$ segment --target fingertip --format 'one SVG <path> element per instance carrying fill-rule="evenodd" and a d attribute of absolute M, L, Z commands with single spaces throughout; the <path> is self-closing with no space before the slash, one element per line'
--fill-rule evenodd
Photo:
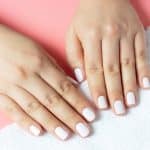
<path fill-rule="evenodd" d="M 99 96 L 97 99 L 97 107 L 101 110 L 107 110 L 108 108 L 108 101 L 107 101 L 105 96 Z"/>
<path fill-rule="evenodd" d="M 59 126 L 55 128 L 54 133 L 58 139 L 62 140 L 60 141 L 65 141 L 69 139 L 71 136 L 71 132 L 67 129 L 63 127 Z"/>
<path fill-rule="evenodd" d="M 43 130 L 38 126 L 36 125 L 30 125 L 29 127 L 29 131 L 32 135 L 37 136 L 41 136 L 43 134 Z"/>
<path fill-rule="evenodd" d="M 122 100 L 115 100 L 113 105 L 113 109 L 116 115 L 121 116 L 125 115 L 126 113 L 126 109 Z"/>
<path fill-rule="evenodd" d="M 149 77 L 146 77 L 146 76 L 142 78 L 142 83 L 141 84 L 143 85 L 141 85 L 143 89 L 150 89 L 150 81 Z"/>
<path fill-rule="evenodd" d="M 86 108 L 84 108 L 82 112 L 82 114 L 87 121 L 89 122 L 93 122 L 96 118 L 96 113 L 95 112 L 92 108 L 88 107 Z"/>
<path fill-rule="evenodd" d="M 87 124 L 79 122 L 79 123 L 76 124 L 76 129 L 77 133 L 81 136 L 79 137 L 85 138 L 89 136 L 91 131 L 90 132 L 90 128 Z"/>
<path fill-rule="evenodd" d="M 129 107 L 133 107 L 137 105 L 137 102 L 136 97 L 134 92 L 130 91 L 128 93 L 127 91 L 126 97 L 126 101 L 125 101 L 127 106 Z"/>
<path fill-rule="evenodd" d="M 85 78 L 84 75 L 83 69 L 82 69 L 78 67 L 77 66 L 74 70 L 74 74 L 76 78 L 76 79 L 79 83 L 83 82 Z"/>

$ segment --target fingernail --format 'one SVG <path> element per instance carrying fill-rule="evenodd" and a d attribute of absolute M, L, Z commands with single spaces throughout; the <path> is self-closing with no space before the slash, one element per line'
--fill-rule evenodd
<path fill-rule="evenodd" d="M 94 111 L 90 108 L 87 108 L 83 109 L 82 115 L 86 118 L 87 121 L 93 121 L 95 118 L 96 117 Z"/>
<path fill-rule="evenodd" d="M 125 108 L 123 102 L 120 100 L 116 100 L 118 101 L 115 101 L 114 105 L 115 113 L 119 115 L 122 114 L 126 113 L 125 112 Z"/>
<path fill-rule="evenodd" d="M 150 88 L 150 83 L 149 78 L 145 77 L 143 79 L 143 87 L 146 88 Z"/>
<path fill-rule="evenodd" d="M 75 76 L 78 82 L 84 81 L 83 80 L 83 74 L 80 68 L 77 68 L 74 70 Z"/>
<path fill-rule="evenodd" d="M 127 95 L 127 105 L 130 105 L 128 106 L 133 105 L 136 103 L 135 96 L 133 92 L 128 92 Z"/>
<path fill-rule="evenodd" d="M 69 135 L 67 131 L 65 131 L 62 127 L 58 127 L 55 129 L 55 133 L 60 139 L 65 140 L 67 139 Z"/>
<path fill-rule="evenodd" d="M 108 104 L 105 97 L 104 96 L 100 96 L 99 98 L 98 96 L 98 105 L 100 109 L 106 109 L 108 106 Z"/>
<path fill-rule="evenodd" d="M 36 136 L 39 136 L 41 131 L 36 127 L 32 125 L 31 124 L 30 128 L 29 128 L 31 133 Z"/>
<path fill-rule="evenodd" d="M 76 130 L 80 135 L 82 137 L 87 137 L 88 136 L 90 132 L 87 126 L 86 126 L 82 123 L 78 123 L 76 126 Z"/>

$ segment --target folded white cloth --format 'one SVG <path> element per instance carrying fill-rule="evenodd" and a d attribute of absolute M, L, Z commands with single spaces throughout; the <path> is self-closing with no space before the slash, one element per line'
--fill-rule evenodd
<path fill-rule="evenodd" d="M 51 136 L 52 135 L 47 134 L 41 137 L 35 137 L 31 136 L 20 129 L 14 124 L 7 127 L 0 131 L 0 149 L 3 150 L 43 150 L 85 150 L 83 149 L 90 150 L 150 150 L 150 91 L 148 90 L 143 91 L 141 90 L 139 95 L 140 103 L 137 107 L 130 109 L 128 115 L 121 117 L 116 116 L 110 111 L 104 111 L 99 114 L 101 114 L 98 120 L 93 124 L 94 134 L 88 138 L 82 140 L 80 137 L 76 136 L 72 138 L 66 142 L 59 141 Z M 89 98 L 90 96 L 87 87 L 86 82 L 79 86 L 84 91 Z M 149 45 L 150 43 L 150 30 L 146 33 L 149 34 Z"/>

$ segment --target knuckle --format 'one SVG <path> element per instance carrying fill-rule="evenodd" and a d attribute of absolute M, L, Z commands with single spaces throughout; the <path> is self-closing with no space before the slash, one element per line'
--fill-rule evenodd
<path fill-rule="evenodd" d="M 44 96 L 46 97 L 44 98 L 46 106 L 50 108 L 51 107 L 54 105 L 59 103 L 61 99 L 59 95 L 55 94 L 51 94 L 51 95 L 48 94 Z"/>
<path fill-rule="evenodd" d="M 8 105 L 5 107 L 5 111 L 9 113 L 9 114 L 13 114 L 16 110 L 14 106 Z"/>
<path fill-rule="evenodd" d="M 62 80 L 59 85 L 60 92 L 65 94 L 66 93 L 70 92 L 72 88 L 73 90 L 74 86 L 73 85 L 70 81 L 66 80 Z"/>
<path fill-rule="evenodd" d="M 127 22 L 123 22 L 122 25 L 122 29 L 127 32 L 129 29 L 129 24 Z"/>
<path fill-rule="evenodd" d="M 106 73 L 110 74 L 111 75 L 116 75 L 120 73 L 119 66 L 118 64 L 110 64 L 105 66 Z"/>
<path fill-rule="evenodd" d="M 110 24 L 106 25 L 106 33 L 110 36 L 115 36 L 119 34 L 120 32 L 120 30 L 119 25 L 115 24 L 111 23 L 113 24 Z"/>
<path fill-rule="evenodd" d="M 121 65 L 124 66 L 134 66 L 135 65 L 135 61 L 133 59 L 127 58 L 123 58 L 121 61 Z"/>
<path fill-rule="evenodd" d="M 87 72 L 91 74 L 96 73 L 103 73 L 103 66 L 95 65 L 93 64 L 87 67 Z"/>
<path fill-rule="evenodd" d="M 142 61 L 146 60 L 145 50 L 144 49 L 140 49 L 142 50 L 139 50 L 138 56 L 137 60 L 138 59 Z"/>
<path fill-rule="evenodd" d="M 40 108 L 40 104 L 37 102 L 32 101 L 28 103 L 27 103 L 25 107 L 27 112 L 30 114 L 31 113 L 35 112 Z"/>
<path fill-rule="evenodd" d="M 60 96 L 56 94 L 52 94 L 50 97 L 50 103 L 53 104 L 57 104 L 61 102 L 61 97 Z"/>
<path fill-rule="evenodd" d="M 90 28 L 91 29 L 87 30 L 86 35 L 90 40 L 94 40 L 98 38 L 97 37 L 101 34 L 99 34 L 99 30 L 98 29 Z"/>
<path fill-rule="evenodd" d="M 22 66 L 15 66 L 14 73 L 14 80 L 17 81 L 21 81 L 26 80 L 28 76 L 27 75 L 27 74 L 25 70 Z"/>
<path fill-rule="evenodd" d="M 36 56 L 32 56 L 32 61 L 34 70 L 35 69 L 41 69 L 43 66 L 43 56 L 39 54 L 34 55 Z"/>

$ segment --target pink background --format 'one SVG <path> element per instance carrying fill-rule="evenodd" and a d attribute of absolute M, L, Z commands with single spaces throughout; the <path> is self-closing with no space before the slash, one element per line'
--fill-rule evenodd
<path fill-rule="evenodd" d="M 67 71 L 69 71 L 68 67 L 66 63 L 65 54 L 65 48 L 64 43 L 65 37 L 65 33 L 70 22 L 74 12 L 78 4 L 79 0 L 0 0 L 0 16 L 1 22 L 7 24 L 15 29 L 28 35 L 39 42 L 54 56 Z M 150 1 L 148 0 L 132 0 L 133 4 L 137 11 L 145 26 L 145 27 L 149 25 L 150 25 Z M 9 119 L 3 114 L 1 112 L 0 117 L 0 128 L 4 127 L 5 126 L 9 123 L 10 123 Z"/>

